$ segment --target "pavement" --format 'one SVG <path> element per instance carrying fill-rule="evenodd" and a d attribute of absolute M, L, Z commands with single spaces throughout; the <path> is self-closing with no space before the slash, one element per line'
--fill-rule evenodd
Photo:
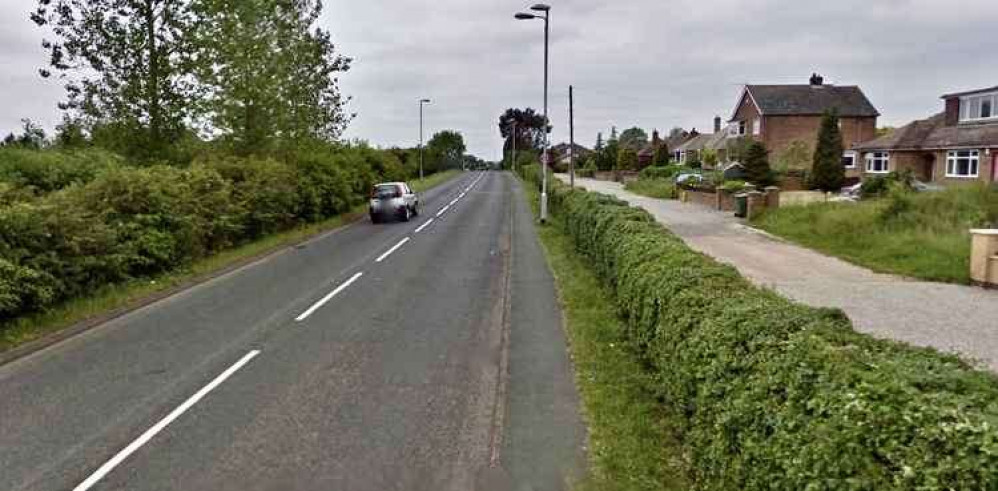
<path fill-rule="evenodd" d="M 647 210 L 660 222 L 694 249 L 735 267 L 755 284 L 778 291 L 785 296 L 809 305 L 839 308 L 846 312 L 857 330 L 880 337 L 959 354 L 983 367 L 998 371 L 998 291 L 969 286 L 920 281 L 898 276 L 881 274 L 788 242 L 747 226 L 729 213 L 719 212 L 697 204 L 650 198 L 627 192 L 620 183 L 576 178 L 576 184 L 588 190 L 612 195 Z M 567 175 L 557 175 L 559 179 L 567 182 Z"/>
<path fill-rule="evenodd" d="M 410 223 L 373 224 L 360 221 L 158 302 L 0 368 L 0 490 L 333 490 L 560 490 L 585 473 L 585 433 L 552 278 L 538 244 L 532 217 L 516 180 L 504 172 L 466 173 L 424 194 L 425 211 Z"/>

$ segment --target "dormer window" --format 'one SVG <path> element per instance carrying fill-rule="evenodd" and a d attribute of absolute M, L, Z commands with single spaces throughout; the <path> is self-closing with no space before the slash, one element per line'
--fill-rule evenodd
<path fill-rule="evenodd" d="M 998 120 L 998 93 L 988 93 L 965 96 L 960 98 L 960 122 L 968 122 Z"/>

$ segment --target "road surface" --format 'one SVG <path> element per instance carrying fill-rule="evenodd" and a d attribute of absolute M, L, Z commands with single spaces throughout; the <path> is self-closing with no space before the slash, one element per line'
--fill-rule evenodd
<path fill-rule="evenodd" d="M 0 368 L 0 489 L 7 490 L 485 490 L 563 489 L 584 471 L 584 432 L 554 290 L 519 184 L 507 173 L 468 173 L 424 194 L 425 212 L 410 223 L 375 224 L 358 222 L 157 303 Z"/>

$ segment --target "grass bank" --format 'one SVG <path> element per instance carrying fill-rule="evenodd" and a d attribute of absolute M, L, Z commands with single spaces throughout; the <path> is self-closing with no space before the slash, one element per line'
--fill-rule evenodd
<path fill-rule="evenodd" d="M 682 478 L 680 446 L 670 437 L 668 419 L 653 390 L 653 376 L 640 362 L 635 349 L 627 338 L 621 321 L 617 318 L 612 293 L 604 287 L 587 265 L 585 258 L 576 253 L 570 237 L 561 231 L 560 223 L 553 226 L 539 226 L 538 231 L 550 267 L 555 277 L 574 364 L 576 381 L 583 400 L 589 433 L 590 476 L 577 487 L 581 490 L 682 490 L 687 488 Z M 536 214 L 538 193 L 527 184 L 529 201 Z"/>
<path fill-rule="evenodd" d="M 896 193 L 882 199 L 853 203 L 823 203 L 797 207 L 787 207 L 766 213 L 753 222 L 757 227 L 800 244 L 880 272 L 898 274 L 933 281 L 969 283 L 970 229 L 996 224 L 998 220 L 998 187 L 970 186 L 932 193 Z"/>
<path fill-rule="evenodd" d="M 138 278 L 130 281 L 102 286 L 89 295 L 68 300 L 41 312 L 27 315 L 0 323 L 0 353 L 56 332 L 82 321 L 142 303 L 144 299 L 184 286 L 192 286 L 223 270 L 248 262 L 322 233 L 327 232 L 366 216 L 366 206 L 359 206 L 350 212 L 321 222 L 297 227 L 283 232 L 269 235 L 258 240 L 225 250 L 173 271 L 147 278 Z M 409 181 L 415 191 L 424 191 L 454 178 L 461 171 L 449 171 L 429 176 L 422 180 Z"/>
<path fill-rule="evenodd" d="M 668 180 L 658 179 L 641 179 L 629 182 L 625 184 L 624 188 L 629 191 L 637 194 L 653 198 L 664 199 L 674 199 L 676 196 L 676 188 L 675 184 Z"/>

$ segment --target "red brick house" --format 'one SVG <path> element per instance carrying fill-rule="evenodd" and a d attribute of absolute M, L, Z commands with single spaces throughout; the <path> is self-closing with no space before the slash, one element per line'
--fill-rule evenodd
<path fill-rule="evenodd" d="M 944 95 L 944 111 L 926 119 L 912 122 L 882 137 L 857 144 L 853 149 L 863 154 L 863 170 L 866 175 L 881 174 L 909 168 L 920 180 L 944 183 L 954 183 L 980 181 L 998 182 L 998 86 L 989 88 Z"/>
<path fill-rule="evenodd" d="M 848 149 L 855 144 L 873 139 L 876 135 L 877 118 L 880 114 L 859 87 L 824 84 L 822 77 L 814 74 L 807 85 L 746 85 L 730 118 L 728 128 L 729 136 L 749 137 L 762 142 L 770 152 L 770 156 L 775 156 L 795 142 L 801 142 L 813 151 L 823 115 L 827 110 L 834 110 L 838 113 L 843 140 L 843 146 Z M 847 176 L 860 177 L 856 167 L 856 154 L 847 151 L 843 157 L 843 163 L 847 168 Z"/>

